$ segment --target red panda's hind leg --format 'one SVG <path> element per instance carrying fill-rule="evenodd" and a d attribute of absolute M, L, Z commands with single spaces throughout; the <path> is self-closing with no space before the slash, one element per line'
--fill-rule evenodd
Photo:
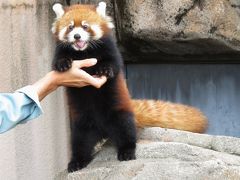
<path fill-rule="evenodd" d="M 135 153 L 136 145 L 136 130 L 134 122 L 134 117 L 132 113 L 128 112 L 119 111 L 114 113 L 113 113 L 111 117 L 110 118 L 110 123 L 108 123 L 108 136 L 113 142 L 117 148 L 118 154 L 117 156 L 119 161 L 124 161 L 136 159 Z"/>
<path fill-rule="evenodd" d="M 77 125 L 73 125 L 75 126 L 72 126 L 71 138 L 72 154 L 71 160 L 68 165 L 68 172 L 73 172 L 81 169 L 87 166 L 92 160 L 93 159 L 92 154 L 96 143 L 102 139 L 95 129 L 85 128 L 77 128 Z"/>

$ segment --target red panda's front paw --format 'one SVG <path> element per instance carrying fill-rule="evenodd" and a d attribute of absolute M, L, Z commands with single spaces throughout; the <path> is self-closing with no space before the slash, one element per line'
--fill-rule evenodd
<path fill-rule="evenodd" d="M 114 73 L 112 68 L 110 67 L 100 67 L 100 69 L 99 67 L 97 71 L 96 69 L 96 75 L 99 76 L 106 76 L 108 78 L 113 78 L 114 77 Z"/>
<path fill-rule="evenodd" d="M 57 62 L 53 64 L 53 70 L 55 70 L 60 72 L 64 72 L 71 68 L 72 66 L 72 61 L 71 59 L 61 58 L 63 59 L 59 59 L 56 61 Z"/>

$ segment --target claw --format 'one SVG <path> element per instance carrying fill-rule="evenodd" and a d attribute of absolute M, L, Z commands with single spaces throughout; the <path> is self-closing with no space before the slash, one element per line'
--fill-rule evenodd
<path fill-rule="evenodd" d="M 96 72 L 96 75 L 100 76 L 104 76 L 103 75 L 108 77 L 109 78 L 113 78 L 114 76 L 113 69 L 110 67 L 103 67 L 99 68 Z"/>
<path fill-rule="evenodd" d="M 66 71 L 71 68 L 72 64 L 72 60 L 71 59 L 67 59 L 64 58 L 57 60 L 55 64 L 53 65 L 53 69 L 56 70 L 60 72 L 62 72 Z"/>

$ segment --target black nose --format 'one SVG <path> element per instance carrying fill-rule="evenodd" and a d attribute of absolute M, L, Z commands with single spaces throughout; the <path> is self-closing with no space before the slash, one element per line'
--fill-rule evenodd
<path fill-rule="evenodd" d="M 74 39 L 79 40 L 81 38 L 80 34 L 75 34 L 74 37 Z"/>

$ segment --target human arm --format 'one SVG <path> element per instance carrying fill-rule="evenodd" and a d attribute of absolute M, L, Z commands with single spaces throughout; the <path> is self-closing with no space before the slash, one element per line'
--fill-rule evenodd
<path fill-rule="evenodd" d="M 32 86 L 27 86 L 20 89 L 13 93 L 0 93 L 0 133 L 2 133 L 12 128 L 18 124 L 18 123 L 22 123 L 28 120 L 34 119 L 35 118 L 42 114 L 42 109 L 36 92 L 33 88 Z"/>
<path fill-rule="evenodd" d="M 49 94 L 61 86 L 82 87 L 89 85 L 95 86 L 96 88 L 100 88 L 106 81 L 106 77 L 93 77 L 88 74 L 79 68 L 86 67 L 95 65 L 97 61 L 93 59 L 88 59 L 90 60 L 74 61 L 72 65 L 72 68 L 67 71 L 63 73 L 52 71 L 48 73 L 41 79 L 36 82 L 32 85 L 24 87 L 25 88 L 20 89 L 13 93 L 0 93 L 0 134 L 12 128 L 18 124 L 35 118 L 42 114 L 42 109 L 40 105 L 40 101 Z"/>

